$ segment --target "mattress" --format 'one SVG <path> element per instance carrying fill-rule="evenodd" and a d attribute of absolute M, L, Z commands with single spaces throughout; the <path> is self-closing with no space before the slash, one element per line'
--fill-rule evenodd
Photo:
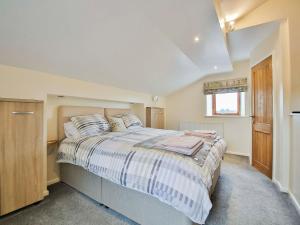
<path fill-rule="evenodd" d="M 181 132 L 148 128 L 137 128 L 124 132 L 113 132 L 105 133 L 95 136 L 82 138 L 77 140 L 67 139 L 63 140 L 59 148 L 58 159 L 58 163 L 68 163 L 80 166 L 86 170 L 94 174 L 124 187 L 132 189 L 152 196 L 180 211 L 193 221 L 200 224 L 204 223 L 212 206 L 209 196 L 209 190 L 212 184 L 213 174 L 218 167 L 226 149 L 226 144 L 224 140 L 220 138 L 210 141 L 206 141 L 200 151 L 195 156 L 191 157 L 176 153 L 162 150 L 139 147 L 135 147 L 137 144 L 154 137 L 165 135 L 177 135 Z"/>

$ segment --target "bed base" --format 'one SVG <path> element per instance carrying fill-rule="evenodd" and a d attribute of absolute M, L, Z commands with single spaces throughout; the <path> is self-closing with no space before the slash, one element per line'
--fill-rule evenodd
<path fill-rule="evenodd" d="M 60 165 L 61 177 L 61 181 L 98 202 L 105 205 L 138 223 L 144 225 L 198 225 L 183 214 L 172 207 L 149 195 L 123 187 L 91 173 L 78 166 L 62 163 Z M 220 165 L 215 172 L 212 187 L 210 191 L 210 195 L 212 194 L 216 185 L 220 172 Z"/>

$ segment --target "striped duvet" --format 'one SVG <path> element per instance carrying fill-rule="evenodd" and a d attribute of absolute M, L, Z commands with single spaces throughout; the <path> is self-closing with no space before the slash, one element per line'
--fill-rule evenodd
<path fill-rule="evenodd" d="M 206 141 L 200 151 L 192 157 L 190 157 L 167 151 L 133 146 L 153 137 L 164 135 L 180 135 L 180 132 L 147 128 L 137 128 L 123 132 L 114 132 L 104 133 L 100 135 L 73 140 L 68 138 L 63 141 L 59 147 L 58 160 L 59 163 L 69 163 L 80 166 L 89 171 L 99 176 L 109 180 L 115 183 L 134 190 L 148 194 L 173 207 L 182 212 L 193 221 L 203 225 L 207 217 L 212 206 L 209 195 L 209 190 L 212 184 L 212 179 L 214 172 L 218 167 L 226 149 L 226 145 L 223 139 L 218 138 L 212 141 Z"/>

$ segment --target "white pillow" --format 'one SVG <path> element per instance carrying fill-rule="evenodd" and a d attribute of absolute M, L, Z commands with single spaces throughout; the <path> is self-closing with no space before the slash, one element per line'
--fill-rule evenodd
<path fill-rule="evenodd" d="M 65 136 L 68 138 L 76 139 L 80 138 L 81 134 L 80 136 L 80 133 L 76 127 L 73 122 L 66 122 L 68 123 L 64 123 L 64 128 Z"/>
<path fill-rule="evenodd" d="M 103 132 L 108 131 L 110 131 L 110 126 L 108 122 L 102 115 L 98 114 L 96 114 L 92 115 L 80 116 L 72 117 L 71 120 L 79 131 L 82 137 L 83 136 L 89 136 L 96 135 Z"/>

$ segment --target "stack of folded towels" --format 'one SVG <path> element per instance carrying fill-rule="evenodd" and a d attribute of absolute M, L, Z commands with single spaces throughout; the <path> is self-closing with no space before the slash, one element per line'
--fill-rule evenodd
<path fill-rule="evenodd" d="M 203 138 L 215 139 L 216 137 L 216 132 L 214 131 L 200 130 L 196 130 L 194 131 L 185 131 L 184 135 L 180 136 L 172 136 L 165 138 L 157 143 L 156 147 L 162 149 L 175 152 L 186 155 L 191 156 L 195 155 L 202 147 L 204 142 Z"/>
<path fill-rule="evenodd" d="M 196 154 L 201 148 L 203 144 L 203 140 L 199 137 L 182 135 L 183 136 L 171 136 L 164 139 L 158 142 L 156 147 L 166 150 L 171 151 L 190 156 Z"/>

